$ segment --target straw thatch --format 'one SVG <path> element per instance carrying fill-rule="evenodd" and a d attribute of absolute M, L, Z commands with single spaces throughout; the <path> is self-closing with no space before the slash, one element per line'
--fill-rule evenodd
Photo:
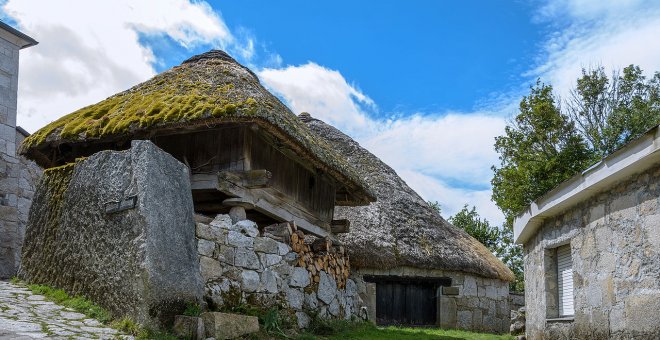
<path fill-rule="evenodd" d="M 85 156 L 104 148 L 112 148 L 113 143 L 135 139 L 148 139 L 157 135 L 210 129 L 226 123 L 252 123 L 274 135 L 286 147 L 294 151 L 300 158 L 330 175 L 352 195 L 348 202 L 352 204 L 365 204 L 373 200 L 373 194 L 341 156 L 323 144 L 317 143 L 307 127 L 284 105 L 261 85 L 256 75 L 222 51 L 214 50 L 188 59 L 181 64 L 125 91 L 65 116 L 49 124 L 25 139 L 20 148 L 19 152 L 36 161 L 44 168 L 69 162 L 74 149 L 77 156 Z"/>
<path fill-rule="evenodd" d="M 349 219 L 351 224 L 349 233 L 340 235 L 340 240 L 344 242 L 349 253 L 352 265 L 359 268 L 391 268 L 401 266 L 469 272 L 485 277 L 510 281 L 514 279 L 513 273 L 482 244 L 462 230 L 453 226 L 445 220 L 399 177 L 394 170 L 342 132 L 323 122 L 304 113 L 299 116 L 317 135 L 321 137 L 338 152 L 346 157 L 376 193 L 377 202 L 361 207 L 338 207 L 335 211 L 335 217 Z"/>

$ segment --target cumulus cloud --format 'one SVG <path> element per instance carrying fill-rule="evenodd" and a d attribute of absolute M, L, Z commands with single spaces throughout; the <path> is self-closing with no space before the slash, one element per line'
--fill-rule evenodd
<path fill-rule="evenodd" d="M 167 36 L 182 47 L 187 49 L 202 45 L 230 48 L 245 56 L 250 56 L 252 47 L 250 40 L 237 42 L 220 16 L 207 3 L 186 0 L 152 1 L 89 1 L 81 0 L 69 1 L 65 7 L 59 2 L 30 0 L 10 0 L 2 8 L 4 14 L 18 23 L 19 28 L 40 42 L 38 45 L 22 51 L 19 87 L 18 123 L 30 131 L 34 131 L 45 124 L 79 108 L 94 103 L 147 79 L 155 74 L 153 51 L 139 43 L 139 34 L 146 36 Z"/>
<path fill-rule="evenodd" d="M 547 2 L 539 11 L 537 20 L 554 28 L 553 33 L 549 35 L 543 46 L 538 65 L 530 71 L 530 75 L 537 76 L 554 85 L 560 94 L 565 95 L 580 75 L 581 69 L 602 66 L 609 70 L 621 69 L 630 64 L 636 64 L 646 71 L 651 72 L 660 70 L 660 45 L 655 43 L 660 35 L 660 2 L 644 0 L 553 0 Z"/>
<path fill-rule="evenodd" d="M 280 94 L 286 101 L 294 112 L 308 111 L 318 118 L 333 125 L 340 127 L 345 131 L 354 133 L 367 129 L 370 121 L 363 108 L 374 108 L 375 104 L 371 99 L 360 91 L 356 86 L 349 84 L 346 80 L 338 71 L 329 69 L 309 61 L 306 65 L 294 66 L 288 66 L 284 68 L 267 68 L 259 71 L 259 77 L 270 89 Z"/>
<path fill-rule="evenodd" d="M 441 204 L 444 216 L 454 215 L 465 204 L 474 205 L 483 216 L 498 224 L 503 221 L 503 216 L 490 200 L 490 166 L 497 162 L 497 155 L 492 148 L 494 137 L 503 133 L 505 122 L 501 116 L 490 112 L 473 112 L 469 114 L 445 113 L 438 115 L 419 114 L 394 116 L 390 118 L 378 118 L 374 113 L 376 106 L 368 96 L 346 80 L 340 72 L 310 62 L 303 65 L 264 69 L 258 73 L 264 84 L 285 99 L 294 112 L 310 112 L 314 117 L 331 124 L 350 135 L 390 166 L 415 190 L 424 198 Z"/>

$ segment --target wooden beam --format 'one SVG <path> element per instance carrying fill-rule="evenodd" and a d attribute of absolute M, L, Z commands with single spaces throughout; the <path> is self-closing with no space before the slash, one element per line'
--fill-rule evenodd
<path fill-rule="evenodd" d="M 347 219 L 340 219 L 338 220 L 332 220 L 331 225 L 331 229 L 332 233 L 336 234 L 341 233 L 348 233 L 350 230 L 350 221 Z"/>
<path fill-rule="evenodd" d="M 262 188 L 269 187 L 271 178 L 272 178 L 272 173 L 264 169 L 258 170 L 234 171 L 222 171 L 218 173 L 218 180 L 226 180 L 249 189 L 256 188 Z"/>
<path fill-rule="evenodd" d="M 192 174 L 190 179 L 191 185 L 191 190 L 218 190 L 218 178 L 217 174 L 201 174 Z"/>

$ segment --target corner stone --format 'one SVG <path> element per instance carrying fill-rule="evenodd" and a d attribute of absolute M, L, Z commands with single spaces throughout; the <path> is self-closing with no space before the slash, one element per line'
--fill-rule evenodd
<path fill-rule="evenodd" d="M 231 339 L 260 331 L 259 330 L 258 317 L 233 314 L 216 312 L 202 314 L 207 337 L 212 337 L 216 339 Z"/>

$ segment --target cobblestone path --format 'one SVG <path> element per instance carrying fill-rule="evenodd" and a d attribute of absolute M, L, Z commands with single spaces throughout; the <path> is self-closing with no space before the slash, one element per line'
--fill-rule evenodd
<path fill-rule="evenodd" d="M 97 320 L 88 318 L 83 314 L 77 313 L 67 308 L 45 300 L 45 296 L 33 294 L 28 289 L 0 280 L 0 339 L 18 339 L 22 340 L 39 339 L 132 339 L 132 337 L 121 335 L 117 330 L 106 327 Z"/>

